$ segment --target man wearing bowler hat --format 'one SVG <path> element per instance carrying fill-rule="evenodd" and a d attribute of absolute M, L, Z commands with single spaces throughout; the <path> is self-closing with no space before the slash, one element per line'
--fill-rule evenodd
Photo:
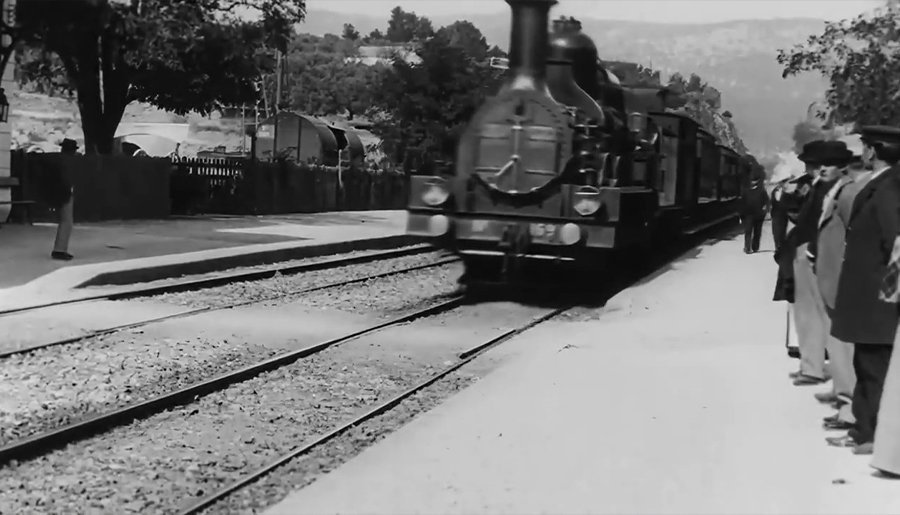
<path fill-rule="evenodd" d="M 73 257 L 68 251 L 69 242 L 74 225 L 74 212 L 73 208 L 74 200 L 74 192 L 68 177 L 62 174 L 61 181 L 63 188 L 68 190 L 61 199 L 65 199 L 57 208 L 59 215 L 59 221 L 57 233 L 52 253 L 51 254 L 52 259 L 66 261 L 73 259 Z M 61 143 L 61 153 L 70 156 L 77 154 L 78 144 L 73 139 L 66 138 Z"/>
<path fill-rule="evenodd" d="M 854 343 L 853 363 L 856 379 L 852 402 L 853 415 L 856 419 L 856 427 L 845 436 L 827 439 L 830 445 L 852 447 L 855 454 L 872 454 L 880 401 L 891 355 L 899 317 L 896 304 L 885 302 L 879 298 L 888 268 L 894 243 L 900 228 L 900 129 L 886 126 L 868 126 L 862 128 L 863 158 L 874 170 L 867 184 L 857 194 L 852 206 L 846 236 L 846 247 L 836 295 L 831 334 L 839 340 Z"/>
<path fill-rule="evenodd" d="M 829 323 L 829 334 L 826 341 L 826 347 L 829 358 L 828 370 L 832 378 L 832 391 L 814 394 L 820 402 L 833 404 L 838 410 L 837 414 L 825 418 L 823 428 L 831 430 L 848 430 L 854 427 L 855 419 L 852 414 L 852 397 L 856 382 L 853 366 L 853 344 L 842 341 L 830 335 L 830 320 L 833 315 L 839 277 L 843 261 L 847 226 L 853 201 L 860 190 L 867 182 L 871 174 L 862 161 L 862 143 L 849 162 L 840 172 L 840 176 L 825 198 L 819 223 L 814 248 L 814 266 L 817 282 Z"/>
<path fill-rule="evenodd" d="M 785 246 L 793 255 L 794 293 L 794 315 L 796 323 L 800 358 L 800 370 L 790 375 L 796 386 L 821 384 L 827 380 L 825 372 L 825 352 L 829 326 L 813 269 L 809 245 L 814 239 L 824 199 L 836 177 L 823 177 L 821 173 L 849 160 L 850 154 L 845 145 L 838 142 L 819 140 L 805 145 L 800 158 L 806 165 L 806 173 L 812 180 L 809 192 L 802 206 L 795 225 L 788 234 Z"/>

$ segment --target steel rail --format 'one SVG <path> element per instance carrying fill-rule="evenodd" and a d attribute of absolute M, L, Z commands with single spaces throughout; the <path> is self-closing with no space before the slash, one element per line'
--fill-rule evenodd
<path fill-rule="evenodd" d="M 214 287 L 232 283 L 268 279 L 278 274 L 288 275 L 371 262 L 437 251 L 432 245 L 424 244 L 350 257 L 328 259 L 320 261 L 258 270 L 238 271 L 210 277 L 184 280 L 161 285 L 147 286 L 140 286 L 122 291 L 91 294 L 81 297 L 15 308 L 0 310 L 0 317 L 21 313 L 71 304 L 92 302 L 104 300 L 124 300 L 185 291 L 189 291 Z"/>
<path fill-rule="evenodd" d="M 455 296 L 439 304 L 371 326 L 353 333 L 270 358 L 252 365 L 158 396 L 68 425 L 23 439 L 0 447 L 0 467 L 13 460 L 25 460 L 34 458 L 73 442 L 158 413 L 176 406 L 190 403 L 198 398 L 277 369 L 337 345 L 386 328 L 447 311 L 464 304 L 464 296 Z"/>
<path fill-rule="evenodd" d="M 179 513 L 179 515 L 195 515 L 244 487 L 258 480 L 272 471 L 326 443 L 350 429 L 384 413 L 396 407 L 403 401 L 464 366 L 494 347 L 518 335 L 571 309 L 572 304 L 551 311 L 530 321 L 522 326 L 509 330 L 458 355 L 457 361 L 394 397 L 361 415 L 304 445 L 295 449 L 280 457 L 264 467 L 253 472 L 197 502 Z"/>
<path fill-rule="evenodd" d="M 205 313 L 234 308 L 291 297 L 303 294 L 362 282 L 444 265 L 459 261 L 459 258 L 446 258 L 440 261 L 372 275 L 345 281 L 340 281 L 290 292 L 276 294 L 265 298 L 243 301 L 222 306 L 211 306 L 194 309 L 103 329 L 99 329 L 85 334 L 54 341 L 38 343 L 18 349 L 0 351 L 0 359 L 28 353 L 47 348 L 75 343 L 119 332 L 173 319 L 189 317 Z"/>

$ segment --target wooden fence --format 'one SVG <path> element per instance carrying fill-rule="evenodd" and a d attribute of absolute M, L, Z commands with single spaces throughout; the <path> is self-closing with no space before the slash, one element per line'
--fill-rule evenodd
<path fill-rule="evenodd" d="M 120 156 L 89 156 L 14 152 L 12 161 L 13 175 L 20 178 L 22 185 L 16 197 L 38 201 L 42 205 L 34 212 L 38 220 L 52 217 L 45 200 L 55 186 L 54 174 L 45 172 L 54 166 L 61 167 L 76 191 L 75 217 L 80 222 L 136 218 L 163 218 L 170 215 L 213 214 L 255 215 L 354 210 L 404 209 L 407 198 L 407 178 L 403 172 L 305 165 L 287 162 L 263 162 L 246 159 L 185 159 L 139 158 Z"/>
<path fill-rule="evenodd" d="M 298 164 L 290 162 L 264 162 L 246 159 L 184 159 L 176 163 L 171 182 L 173 214 L 217 213 L 222 214 L 255 214 L 255 215 L 312 212 L 385 209 L 403 209 L 406 204 L 406 177 L 402 173 Z"/>

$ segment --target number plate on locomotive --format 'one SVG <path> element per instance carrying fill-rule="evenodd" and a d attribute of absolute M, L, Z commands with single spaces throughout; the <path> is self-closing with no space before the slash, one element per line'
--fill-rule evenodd
<path fill-rule="evenodd" d="M 559 226 L 555 224 L 543 223 L 532 223 L 529 227 L 529 231 L 532 241 L 538 243 L 552 243 L 556 241 L 556 236 L 559 229 Z"/>

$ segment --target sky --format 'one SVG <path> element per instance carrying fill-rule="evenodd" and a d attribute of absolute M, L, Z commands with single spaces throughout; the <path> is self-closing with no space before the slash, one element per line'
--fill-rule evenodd
<path fill-rule="evenodd" d="M 850 18 L 883 4 L 879 0 L 563 0 L 553 9 L 553 16 L 568 15 L 639 21 L 682 23 L 711 23 L 731 20 L 812 17 L 834 20 Z M 407 11 L 413 11 L 420 15 L 430 16 L 451 15 L 464 19 L 466 14 L 489 14 L 493 12 L 508 16 L 508 9 L 504 1 L 500 0 L 307 0 L 307 7 L 345 13 L 371 14 L 380 16 L 398 5 Z"/>

